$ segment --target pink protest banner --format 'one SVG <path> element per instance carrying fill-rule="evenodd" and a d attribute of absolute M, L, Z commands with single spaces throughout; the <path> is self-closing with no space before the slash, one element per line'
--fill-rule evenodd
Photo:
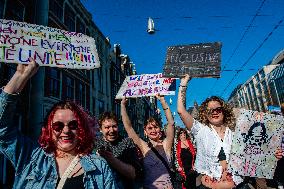
<path fill-rule="evenodd" d="M 241 109 L 241 110 L 236 111 L 237 122 L 233 140 L 229 163 L 229 170 L 233 175 L 237 175 L 253 177 L 272 179 L 275 171 L 277 160 L 274 155 L 275 151 L 281 144 L 281 139 L 283 135 L 284 125 L 284 120 L 282 116 L 259 112 Z"/>
<path fill-rule="evenodd" d="M 31 57 L 41 66 L 59 67 L 63 68 L 82 69 L 91 69 L 100 67 L 100 64 L 94 39 L 83 34 L 79 33 L 66 31 L 40 25 L 29 24 L 24 22 L 16 22 L 18 21 L 0 19 L 0 62 L 9 63 L 28 64 L 28 58 Z"/>
<path fill-rule="evenodd" d="M 125 79 L 116 96 L 116 99 L 121 99 L 124 97 L 131 98 L 131 97 L 154 96 L 157 94 L 166 95 L 175 95 L 175 79 L 171 78 L 163 78 L 161 73 L 157 74 L 151 74 L 137 75 L 127 76 Z"/>

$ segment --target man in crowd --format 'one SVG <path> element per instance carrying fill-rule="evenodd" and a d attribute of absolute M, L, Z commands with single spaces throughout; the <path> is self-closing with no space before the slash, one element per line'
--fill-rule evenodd
<path fill-rule="evenodd" d="M 135 183 L 137 182 L 137 178 L 140 178 L 142 174 L 142 163 L 139 158 L 138 151 L 131 138 L 124 138 L 119 135 L 118 128 L 118 120 L 116 115 L 112 113 L 108 112 L 104 112 L 99 118 L 99 122 L 100 132 L 102 133 L 102 137 L 96 142 L 96 147 L 97 151 L 102 157 L 106 159 L 110 166 L 114 171 L 114 176 L 118 184 L 119 188 L 136 188 Z"/>

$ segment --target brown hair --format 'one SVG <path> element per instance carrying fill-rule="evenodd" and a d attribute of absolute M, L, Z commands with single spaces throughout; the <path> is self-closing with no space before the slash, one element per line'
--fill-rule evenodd
<path fill-rule="evenodd" d="M 224 119 L 223 121 L 225 126 L 234 131 L 236 123 L 235 114 L 234 116 L 233 110 L 222 98 L 215 96 L 211 96 L 204 101 L 199 108 L 199 111 L 198 120 L 202 123 L 208 126 L 209 126 L 209 121 L 207 117 L 208 105 L 208 103 L 212 101 L 216 101 L 220 103 L 224 110 L 223 111 Z"/>
<path fill-rule="evenodd" d="M 98 121 L 100 129 L 102 125 L 102 122 L 108 119 L 114 120 L 117 124 L 118 123 L 118 119 L 116 115 L 117 114 L 115 114 L 111 112 L 105 112 L 101 114 Z"/>
<path fill-rule="evenodd" d="M 283 117 L 284 115 L 284 103 L 282 103 L 281 106 L 281 110 Z"/>
<path fill-rule="evenodd" d="M 177 140 L 180 141 L 180 137 L 181 133 L 185 133 L 186 137 L 187 140 L 189 137 L 188 133 L 187 133 L 186 129 L 182 128 L 179 128 L 178 132 L 177 133 Z"/>
<path fill-rule="evenodd" d="M 161 126 L 159 122 L 153 117 L 149 117 L 144 123 L 144 129 L 146 129 L 146 126 L 151 123 L 154 123 L 161 128 Z"/>

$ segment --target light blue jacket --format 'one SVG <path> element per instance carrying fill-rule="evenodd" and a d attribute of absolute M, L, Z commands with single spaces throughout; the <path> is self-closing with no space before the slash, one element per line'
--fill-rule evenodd
<path fill-rule="evenodd" d="M 18 189 L 22 188 L 33 189 L 39 188 L 50 189 L 55 189 L 58 177 L 54 155 L 46 153 L 39 145 L 39 144 L 24 136 L 18 131 L 17 126 L 13 124 L 13 116 L 16 108 L 17 96 L 8 94 L 0 90 L 0 150 L 12 163 L 15 169 L 15 179 L 13 188 Z M 112 189 L 116 188 L 116 185 L 109 167 L 106 161 L 94 154 L 86 155 L 81 158 L 80 162 L 85 172 L 84 175 L 84 185 L 86 189 Z"/>

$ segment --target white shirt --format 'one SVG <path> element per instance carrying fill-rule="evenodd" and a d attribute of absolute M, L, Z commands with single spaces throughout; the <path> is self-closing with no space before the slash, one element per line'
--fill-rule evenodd
<path fill-rule="evenodd" d="M 222 175 L 222 166 L 220 165 L 218 156 L 222 146 L 226 156 L 226 161 L 228 162 L 231 149 L 232 142 L 234 133 L 227 126 L 225 132 L 224 138 L 223 142 L 213 127 L 204 125 L 196 120 L 194 120 L 193 125 L 191 132 L 195 139 L 197 151 L 195 165 L 195 169 L 198 173 L 205 174 L 213 178 L 220 179 Z M 242 179 L 234 177 L 233 175 L 233 179 L 236 184 L 242 183 Z"/>

